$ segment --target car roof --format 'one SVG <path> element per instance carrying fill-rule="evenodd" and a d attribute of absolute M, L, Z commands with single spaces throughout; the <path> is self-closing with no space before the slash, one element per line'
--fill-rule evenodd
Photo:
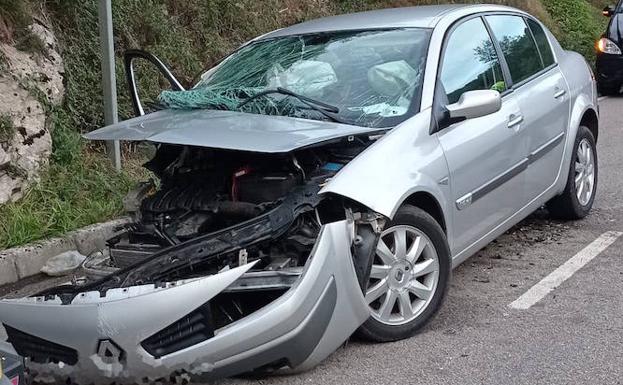
<path fill-rule="evenodd" d="M 519 11 L 511 7 L 492 5 L 476 5 L 449 4 L 445 5 L 434 5 L 383 9 L 371 11 L 333 16 L 312 20 L 274 31 L 260 37 L 261 39 L 292 35 L 297 35 L 329 31 L 352 30 L 380 29 L 387 28 L 433 28 L 444 17 L 450 17 L 454 14 L 464 15 L 465 11 L 470 9 L 474 12 L 499 11 Z"/>

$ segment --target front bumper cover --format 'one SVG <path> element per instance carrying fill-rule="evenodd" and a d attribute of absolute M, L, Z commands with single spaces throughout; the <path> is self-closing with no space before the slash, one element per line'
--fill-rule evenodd
<path fill-rule="evenodd" d="M 614 55 L 610 54 L 598 53 L 596 61 L 596 73 L 599 81 L 608 81 L 623 82 L 623 55 Z"/>
<path fill-rule="evenodd" d="M 250 264 L 208 277 L 166 284 L 162 287 L 148 285 L 108 290 L 103 297 L 99 292 L 82 293 L 65 305 L 56 297 L 39 297 L 0 301 L 0 322 L 7 327 L 51 343 L 51 348 L 63 347 L 66 353 L 76 352 L 76 364 L 31 361 L 27 364 L 38 381 L 71 380 L 81 384 L 109 382 L 126 383 L 152 381 L 181 373 L 211 378 L 229 376 L 267 367 L 303 370 L 313 367 L 340 346 L 369 316 L 353 264 L 351 249 L 353 235 L 352 224 L 345 220 L 324 225 L 301 277 L 285 294 L 256 312 L 216 331 L 213 337 L 189 347 L 158 357 L 147 352 L 141 343 L 197 309 L 233 283 L 251 268 Z"/>

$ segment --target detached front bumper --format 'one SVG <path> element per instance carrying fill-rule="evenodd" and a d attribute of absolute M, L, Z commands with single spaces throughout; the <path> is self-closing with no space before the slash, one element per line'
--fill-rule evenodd
<path fill-rule="evenodd" d="M 222 273 L 198 279 L 165 284 L 162 288 L 149 285 L 80 294 L 68 304 L 63 304 L 58 297 L 42 297 L 0 301 L 0 319 L 17 351 L 29 357 L 28 365 L 37 380 L 59 381 L 69 378 L 81 384 L 110 382 L 125 383 L 151 381 L 184 373 L 213 377 L 229 376 L 262 368 L 288 368 L 299 370 L 311 368 L 338 348 L 370 315 L 356 276 L 351 253 L 352 227 L 346 220 L 324 226 L 299 280 L 281 297 L 248 316 L 215 331 L 213 336 L 199 338 L 197 343 L 169 353 L 177 337 L 203 332 L 202 317 L 209 317 L 201 310 L 204 305 L 246 273 L 253 266 L 249 264 Z M 152 346 L 167 343 L 167 354 L 160 356 Z"/>

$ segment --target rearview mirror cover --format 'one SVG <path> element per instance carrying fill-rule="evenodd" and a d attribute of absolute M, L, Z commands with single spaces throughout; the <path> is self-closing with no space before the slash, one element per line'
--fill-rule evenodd
<path fill-rule="evenodd" d="M 476 90 L 474 91 L 468 91 L 462 94 L 457 102 L 446 106 L 451 119 L 470 119 L 485 116 L 496 112 L 501 109 L 501 96 L 499 92 L 494 90 Z"/>

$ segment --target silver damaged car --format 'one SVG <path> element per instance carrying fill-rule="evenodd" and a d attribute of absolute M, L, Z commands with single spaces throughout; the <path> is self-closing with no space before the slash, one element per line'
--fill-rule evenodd
<path fill-rule="evenodd" d="M 269 33 L 247 43 L 204 74 L 191 89 L 185 90 L 159 59 L 139 50 L 125 56 L 137 117 L 87 134 L 90 140 L 146 141 L 156 147 L 154 158 L 145 165 L 159 180 L 142 184 L 124 201 L 134 220 L 107 241 L 107 248 L 91 255 L 74 281 L 27 298 L 0 301 L 0 321 L 17 353 L 26 358 L 31 372 L 38 380 L 70 379 L 79 383 L 131 383 L 190 376 L 219 377 L 251 372 L 298 371 L 314 367 L 354 334 L 377 343 L 413 337 L 439 310 L 448 287 L 451 269 L 544 204 L 556 218 L 578 219 L 588 215 L 595 198 L 597 174 L 598 107 L 594 76 L 581 55 L 563 50 L 551 33 L 535 18 L 518 10 L 502 6 L 458 5 L 391 9 L 319 19 Z M 172 90 L 162 92 L 156 103 L 141 103 L 134 78 L 133 59 L 153 61 L 171 83 Z"/>

